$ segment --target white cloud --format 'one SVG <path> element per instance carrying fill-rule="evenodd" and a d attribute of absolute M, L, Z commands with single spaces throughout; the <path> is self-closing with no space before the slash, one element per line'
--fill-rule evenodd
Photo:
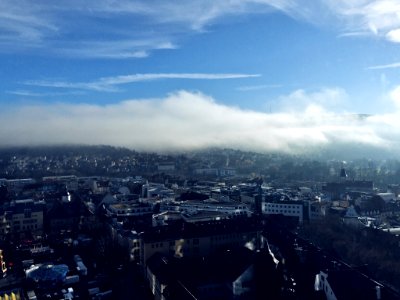
<path fill-rule="evenodd" d="M 104 58 L 110 59 L 145 58 L 149 56 L 151 50 L 166 50 L 175 49 L 179 48 L 165 37 L 161 38 L 153 38 L 130 40 L 124 40 L 118 39 L 114 41 L 86 41 L 62 43 L 57 47 L 57 53 L 65 56 L 89 59 Z"/>
<path fill-rule="evenodd" d="M 157 0 L 153 1 L 139 0 L 135 1 L 125 0 L 114 1 L 106 0 L 90 0 L 86 1 L 74 0 L 61 0 L 54 2 L 39 0 L 34 2 L 25 0 L 2 0 L 0 4 L 0 44 L 2 51 L 13 51 L 23 49 L 41 49 L 53 54 L 82 57 L 122 59 L 148 57 L 153 50 L 176 49 L 175 44 L 185 35 L 204 31 L 211 25 L 223 19 L 232 18 L 240 15 L 263 14 L 279 11 L 293 18 L 304 20 L 316 25 L 324 23 L 333 27 L 345 36 L 363 35 L 367 33 L 386 38 L 390 41 L 399 42 L 400 14 L 400 3 L 396 0 L 319 0 L 313 1 L 297 0 L 181 0 L 171 1 Z"/>
<path fill-rule="evenodd" d="M 344 109 L 348 100 L 348 96 L 345 90 L 338 88 L 327 88 L 312 92 L 307 92 L 303 89 L 299 89 L 294 91 L 288 95 L 282 96 L 278 98 L 275 102 L 275 106 L 278 110 L 283 111 L 290 111 L 294 112 L 301 111 L 307 111 L 307 109 L 314 110 L 321 110 L 338 111 L 338 108 Z"/>
<path fill-rule="evenodd" d="M 124 14 L 128 13 L 140 15 L 145 15 L 151 18 L 155 23 L 177 23 L 182 24 L 193 30 L 201 30 L 206 26 L 220 18 L 227 16 L 233 16 L 251 13 L 269 12 L 272 10 L 289 10 L 295 6 L 295 1 L 291 0 L 194 0 L 189 2 L 184 0 L 167 1 L 157 0 L 150 3 L 147 1 L 131 1 L 123 0 L 116 3 L 108 1 L 99 1 L 100 3 L 92 8 L 103 12 L 117 14 Z"/>
<path fill-rule="evenodd" d="M 338 37 L 365 37 L 370 35 L 370 31 L 355 31 L 353 32 L 347 32 L 339 34 Z"/>
<path fill-rule="evenodd" d="M 350 32 L 363 32 L 368 31 L 373 35 L 384 37 L 390 41 L 397 42 L 395 30 L 400 27 L 400 2 L 397 0 L 358 0 L 354 1 L 340 0 L 325 0 L 329 8 L 339 19 L 343 23 L 345 31 Z"/>
<path fill-rule="evenodd" d="M 56 96 L 73 95 L 82 95 L 85 93 L 82 91 L 70 91 L 66 92 L 46 93 L 40 93 L 34 92 L 27 90 L 16 90 L 12 91 L 6 91 L 7 94 L 17 95 L 17 96 L 36 97 L 52 97 Z"/>
<path fill-rule="evenodd" d="M 390 98 L 392 101 L 394 105 L 397 109 L 400 109 L 400 86 L 395 87 L 390 93 Z"/>
<path fill-rule="evenodd" d="M 400 43 L 400 29 L 392 29 L 394 30 L 390 30 L 386 35 L 386 36 L 388 40 L 396 43 Z"/>
<path fill-rule="evenodd" d="M 157 0 L 149 2 L 144 0 L 138 1 L 122 0 L 118 1 L 100 0 L 79 1 L 75 0 L 61 0 L 54 2 L 39 0 L 34 2 L 23 0 L 5 0 L 0 2 L 0 45 L 3 51 L 12 51 L 24 49 L 30 50 L 37 48 L 52 54 L 88 58 L 109 58 L 113 59 L 142 58 L 149 56 L 152 51 L 156 50 L 175 49 L 176 42 L 183 36 L 196 32 L 201 32 L 209 25 L 224 17 L 289 9 L 292 5 L 292 0 L 217 0 L 169 1 Z"/>
<path fill-rule="evenodd" d="M 400 66 L 400 62 L 396 62 L 396 63 L 387 64 L 383 65 L 378 65 L 369 67 L 366 69 L 372 69 L 370 70 L 379 69 L 384 69 L 399 68 Z"/>
<path fill-rule="evenodd" d="M 58 33 L 59 29 L 57 25 L 53 23 L 51 14 L 47 14 L 36 5 L 30 2 L 23 0 L 19 0 L 15 1 L 11 0 L 5 0 L 0 2 L 0 44 L 9 45 L 17 41 L 22 42 L 24 46 L 36 47 L 42 44 L 43 40 L 47 37 Z M 18 46 L 21 47 L 22 43 Z"/>
<path fill-rule="evenodd" d="M 78 89 L 100 91 L 114 92 L 119 90 L 115 87 L 119 85 L 147 81 L 159 80 L 166 79 L 181 79 L 204 80 L 214 80 L 233 79 L 257 77 L 262 76 L 258 74 L 252 74 L 218 73 L 214 74 L 206 73 L 149 73 L 147 74 L 137 74 L 125 75 L 110 77 L 104 77 L 92 82 L 78 82 L 56 81 L 36 80 L 32 80 L 24 82 L 27 85 L 57 88 Z"/>
<path fill-rule="evenodd" d="M 148 99 L 130 100 L 111 105 L 102 106 L 89 104 L 72 104 L 28 105 L 0 111 L 0 140 L 2 145 L 79 144 L 106 144 L 129 147 L 140 150 L 150 150 L 154 151 L 194 149 L 209 147 L 228 147 L 260 151 L 282 151 L 293 153 L 324 147 L 334 147 L 338 144 L 347 146 L 358 145 L 377 147 L 383 149 L 390 147 L 398 147 L 400 143 L 400 127 L 397 114 L 361 117 L 357 115 L 333 113 L 312 104 L 295 112 L 283 112 L 271 114 L 252 111 L 220 104 L 205 94 L 180 91 L 159 99 Z M 310 98 L 319 99 L 315 95 Z M 302 97 L 307 97 L 303 91 Z"/>

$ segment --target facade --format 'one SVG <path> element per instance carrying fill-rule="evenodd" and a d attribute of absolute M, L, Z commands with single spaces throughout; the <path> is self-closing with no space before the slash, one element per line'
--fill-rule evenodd
<path fill-rule="evenodd" d="M 156 299 L 253 299 L 277 299 L 282 289 L 281 283 L 277 279 L 281 277 L 280 271 L 276 269 L 274 265 L 269 264 L 271 257 L 266 251 L 251 251 L 245 248 L 231 248 L 217 251 L 206 257 L 202 257 L 191 259 L 179 259 L 158 253 L 149 258 L 146 269 L 146 275 L 151 291 Z"/>
<path fill-rule="evenodd" d="M 356 299 L 397 299 L 387 289 L 387 288 L 357 271 L 350 269 L 343 270 L 333 270 L 325 272 L 319 271 L 321 272 L 315 276 L 315 285 L 314 287 L 316 291 L 323 291 L 327 300 Z"/>
<path fill-rule="evenodd" d="M 107 215 L 117 217 L 134 217 L 152 214 L 153 213 L 153 209 L 151 205 L 143 203 L 133 201 L 131 202 L 126 202 L 110 204 L 106 206 L 106 211 Z"/>
<path fill-rule="evenodd" d="M 180 210 L 186 212 L 209 211 L 218 212 L 234 216 L 238 216 L 243 215 L 250 216 L 250 211 L 249 207 L 245 204 L 239 202 L 235 202 L 231 201 L 227 202 L 218 201 L 211 199 L 203 201 L 188 201 L 180 203 Z"/>
<path fill-rule="evenodd" d="M 67 190 L 72 191 L 77 191 L 79 186 L 78 185 L 78 180 L 77 176 L 73 175 L 66 175 L 62 176 L 50 176 L 44 177 L 42 178 L 43 182 L 48 183 L 57 182 L 55 183 L 60 183 L 66 186 Z"/>
<path fill-rule="evenodd" d="M 322 192 L 327 195 L 334 199 L 339 198 L 345 193 L 350 192 L 357 192 L 372 193 L 374 189 L 374 185 L 372 181 L 356 180 L 344 180 L 346 181 L 333 182 L 329 182 L 325 184 L 322 188 Z"/>
<path fill-rule="evenodd" d="M 26 178 L 22 179 L 11 179 L 7 180 L 7 185 L 10 191 L 16 193 L 20 192 L 25 186 L 36 183 L 36 182 L 34 179 L 30 178 Z"/>
<path fill-rule="evenodd" d="M 44 202 L 40 201 L 35 201 L 32 199 L 26 199 L 24 200 L 18 200 L 12 201 L 10 205 L 3 213 L 1 220 L 0 233 L 4 235 L 10 234 L 17 238 L 22 238 L 28 236 L 38 236 L 43 234 L 43 224 Z"/>
<path fill-rule="evenodd" d="M 316 220 L 320 220 L 321 218 L 325 217 L 330 206 L 330 203 L 326 202 L 316 201 L 312 202 L 311 202 L 309 206 L 309 215 L 310 221 Z"/>
<path fill-rule="evenodd" d="M 105 194 L 109 192 L 110 190 L 110 182 L 107 180 L 93 180 L 91 186 L 92 192 L 95 194 Z"/>
<path fill-rule="evenodd" d="M 193 223 L 204 222 L 215 221 L 226 220 L 231 219 L 235 217 L 241 217 L 244 215 L 237 215 L 233 216 L 224 212 L 214 211 L 193 211 L 195 212 L 191 212 L 183 213 L 181 214 L 184 221 L 188 223 Z M 244 216 L 247 217 L 247 214 Z"/>
<path fill-rule="evenodd" d="M 196 223 L 194 224 L 184 223 L 178 226 L 167 226 L 160 228 L 155 228 L 142 234 L 140 241 L 140 264 L 145 266 L 148 259 L 157 252 L 178 258 L 185 257 L 197 257 L 206 256 L 220 248 L 228 246 L 233 247 L 239 247 L 244 246 L 254 248 L 258 242 L 260 231 L 257 226 L 244 220 L 226 221 Z"/>
<path fill-rule="evenodd" d="M 262 210 L 263 214 L 268 215 L 276 215 L 278 214 L 290 217 L 294 217 L 298 218 L 300 224 L 304 221 L 304 205 L 303 201 L 280 201 L 278 202 L 264 202 L 262 205 Z"/>
<path fill-rule="evenodd" d="M 146 268 L 146 278 L 149 284 L 151 292 L 154 296 L 154 300 L 166 300 L 164 295 L 164 291 L 168 284 L 168 277 L 166 276 L 168 267 L 168 262 L 167 258 L 166 258 L 161 255 L 156 255 L 149 259 L 148 264 Z"/>
<path fill-rule="evenodd" d="M 129 261 L 138 263 L 145 267 L 148 259 L 154 254 L 158 252 L 164 255 L 180 258 L 183 257 L 195 257 L 206 256 L 218 249 L 225 246 L 236 247 L 245 246 L 253 249 L 259 244 L 258 242 L 261 231 L 257 222 L 251 218 L 241 218 L 234 220 L 225 220 L 209 222 L 202 222 L 188 223 L 181 220 L 177 220 L 167 226 L 150 227 L 144 232 L 139 232 L 124 229 L 123 224 L 115 219 L 110 220 L 108 227 L 110 236 L 113 242 L 121 247 Z"/>
<path fill-rule="evenodd" d="M 90 211 L 89 207 L 85 205 L 76 199 L 72 199 L 72 201 L 65 202 L 63 201 L 55 201 L 51 207 L 47 211 L 46 216 L 46 220 L 47 230 L 49 234 L 56 235 L 63 231 L 93 230 L 99 227 L 99 223 L 97 217 L 94 213 Z"/>
<path fill-rule="evenodd" d="M 325 295 L 327 300 L 337 300 L 337 298 L 334 293 L 328 281 L 328 274 L 321 271 L 320 273 L 316 275 L 314 288 L 315 288 L 316 291 L 323 291 Z"/>
<path fill-rule="evenodd" d="M 232 292 L 233 296 L 238 298 L 251 292 L 251 285 L 248 283 L 253 279 L 254 275 L 254 266 L 250 265 L 240 276 L 233 281 L 232 286 Z"/>

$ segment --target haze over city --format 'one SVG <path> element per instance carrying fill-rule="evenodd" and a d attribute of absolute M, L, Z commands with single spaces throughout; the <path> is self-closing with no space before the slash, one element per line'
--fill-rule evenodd
<path fill-rule="evenodd" d="M 279 151 L 290 153 L 303 153 L 311 150 L 353 147 L 376 150 L 391 153 L 400 145 L 400 86 L 398 77 L 400 32 L 400 3 L 396 1 L 292 1 L 288 0 L 242 1 L 152 1 L 100 1 L 59 1 L 52 3 L 45 1 L 1 1 L 0 6 L 0 41 L 1 83 L 0 146 L 76 144 L 104 144 L 154 151 L 198 149 L 209 147 L 227 147 L 266 152 Z"/>

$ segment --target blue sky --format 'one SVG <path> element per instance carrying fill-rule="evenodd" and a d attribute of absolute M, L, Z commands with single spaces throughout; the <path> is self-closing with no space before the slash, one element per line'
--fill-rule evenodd
<path fill-rule="evenodd" d="M 45 1 L 3 0 L 0 4 L 0 101 L 3 107 L 0 135 L 3 145 L 78 143 L 106 143 L 144 149 L 176 149 L 211 146 L 228 146 L 266 151 L 271 150 L 296 151 L 308 143 L 315 146 L 355 142 L 375 147 L 391 147 L 398 143 L 398 125 L 394 123 L 400 108 L 400 2 L 393 0 L 368 1 L 364 0 L 317 0 L 313 1 L 277 0 L 129 1 L 125 0 Z M 367 119 L 348 121 L 353 114 L 371 114 Z M 353 136 L 344 137 L 343 132 L 355 132 Z M 186 137 L 195 133 L 198 139 Z M 106 125 L 101 122 L 105 119 L 111 120 Z M 204 109 L 205 115 L 196 114 Z M 213 115 L 217 111 L 224 115 Z M 264 142 L 265 138 L 275 141 Z M 125 114 L 130 109 L 135 112 Z"/>

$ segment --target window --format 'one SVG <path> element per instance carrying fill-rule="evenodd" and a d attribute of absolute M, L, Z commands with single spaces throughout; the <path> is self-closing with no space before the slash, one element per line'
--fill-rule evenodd
<path fill-rule="evenodd" d="M 31 218 L 31 212 L 32 214 L 31 209 L 24 209 L 24 217 L 27 218 Z"/>

